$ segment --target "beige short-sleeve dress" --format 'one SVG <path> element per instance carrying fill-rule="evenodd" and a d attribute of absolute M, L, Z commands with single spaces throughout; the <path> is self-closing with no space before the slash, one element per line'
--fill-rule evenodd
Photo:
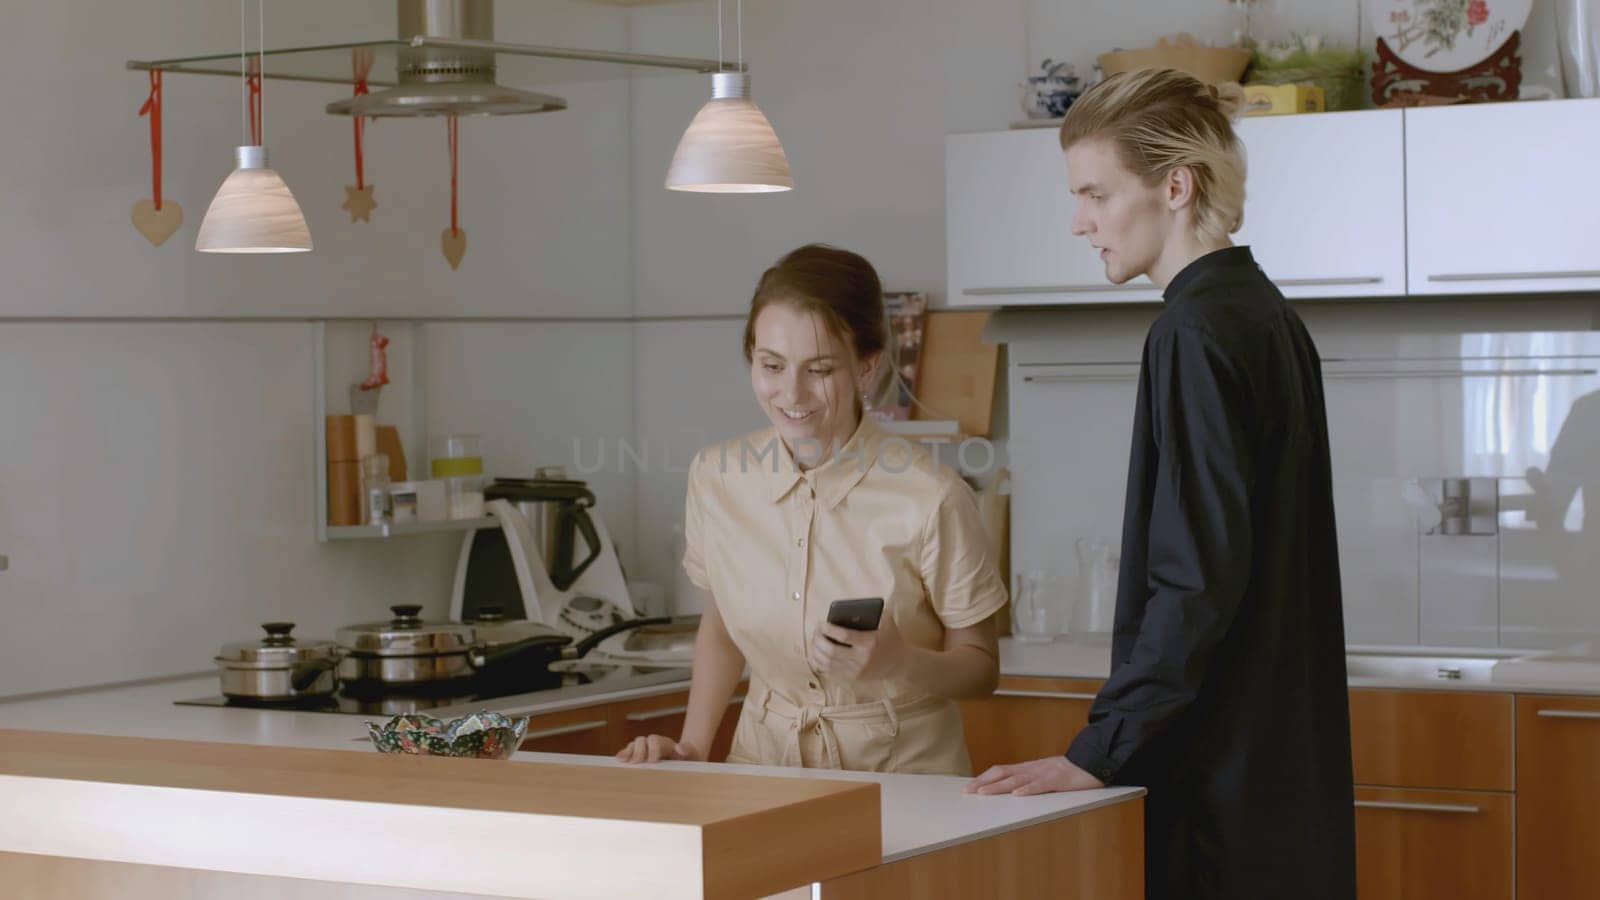
<path fill-rule="evenodd" d="M 905 640 L 918 647 L 942 649 L 945 630 L 977 625 L 1003 607 L 1009 598 L 990 555 L 973 493 L 954 471 L 937 463 L 925 449 L 890 435 L 866 416 L 853 437 L 827 463 L 802 473 L 773 428 L 703 449 L 691 468 L 686 506 L 686 574 L 710 594 L 753 675 L 728 761 L 761 764 L 929 774 L 971 774 L 957 705 L 899 680 L 848 680 L 819 675 L 809 667 L 806 650 L 811 635 L 835 599 L 880 596 Z"/>

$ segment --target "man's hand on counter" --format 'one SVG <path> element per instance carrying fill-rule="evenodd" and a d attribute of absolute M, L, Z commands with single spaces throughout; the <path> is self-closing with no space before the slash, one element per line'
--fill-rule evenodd
<path fill-rule="evenodd" d="M 636 737 L 615 756 L 619 762 L 634 764 L 659 762 L 665 760 L 694 761 L 705 761 L 705 755 L 690 743 L 676 741 L 664 735 L 653 734 L 646 737 Z"/>
<path fill-rule="evenodd" d="M 1060 792 L 1104 788 L 1105 784 L 1071 762 L 1064 756 L 1054 756 L 1015 764 L 994 766 L 969 782 L 965 789 L 966 793 L 985 795 L 1013 794 L 1023 796 Z"/>

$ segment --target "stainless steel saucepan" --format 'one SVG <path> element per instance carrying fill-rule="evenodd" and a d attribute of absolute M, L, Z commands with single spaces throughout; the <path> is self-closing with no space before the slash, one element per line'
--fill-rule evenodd
<path fill-rule="evenodd" d="M 263 702 L 289 701 L 331 695 L 336 687 L 335 670 L 341 655 L 337 645 L 330 641 L 298 641 L 290 635 L 295 624 L 287 622 L 269 622 L 262 625 L 268 636 L 257 641 L 229 644 L 216 656 L 222 693 L 229 698 Z"/>
<path fill-rule="evenodd" d="M 580 658 L 601 641 L 617 633 L 649 625 L 659 625 L 673 621 L 666 618 L 643 618 L 626 621 L 602 630 L 574 644 L 571 637 L 539 622 L 499 619 L 483 608 L 474 623 L 432 622 L 421 620 L 419 605 L 392 605 L 393 619 L 341 628 L 335 635 L 342 657 L 338 667 L 338 680 L 353 686 L 414 686 L 474 677 L 493 679 L 543 671 L 551 661 Z"/>

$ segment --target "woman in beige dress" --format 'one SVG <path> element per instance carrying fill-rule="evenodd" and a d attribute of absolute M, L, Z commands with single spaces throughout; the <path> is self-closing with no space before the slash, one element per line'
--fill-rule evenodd
<path fill-rule="evenodd" d="M 956 699 L 988 695 L 999 680 L 994 616 L 1008 598 L 989 554 L 974 496 L 958 475 L 909 442 L 884 433 L 860 402 L 885 347 L 885 318 L 879 278 L 865 258 L 816 244 L 791 252 L 763 275 L 751 303 L 743 345 L 755 396 L 772 427 L 701 450 L 691 468 L 686 506 L 685 573 L 708 594 L 697 638 L 687 717 L 681 736 L 652 735 L 635 739 L 617 755 L 622 761 L 703 760 L 747 664 L 751 682 L 728 762 L 952 775 L 971 772 Z M 883 597 L 885 610 L 876 632 L 849 631 L 825 622 L 832 600 Z"/>

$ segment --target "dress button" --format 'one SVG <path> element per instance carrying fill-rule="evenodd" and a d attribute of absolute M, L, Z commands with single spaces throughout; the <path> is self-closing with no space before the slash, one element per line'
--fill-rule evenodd
<path fill-rule="evenodd" d="M 796 545 L 800 548 L 804 548 L 805 544 L 805 540 L 802 536 L 802 538 L 797 539 Z"/>
<path fill-rule="evenodd" d="M 814 690 L 819 690 L 819 684 L 814 680 L 807 683 L 809 687 Z"/>
<path fill-rule="evenodd" d="M 801 594 L 798 592 L 794 592 L 791 596 L 792 600 L 797 601 L 801 600 Z"/>

